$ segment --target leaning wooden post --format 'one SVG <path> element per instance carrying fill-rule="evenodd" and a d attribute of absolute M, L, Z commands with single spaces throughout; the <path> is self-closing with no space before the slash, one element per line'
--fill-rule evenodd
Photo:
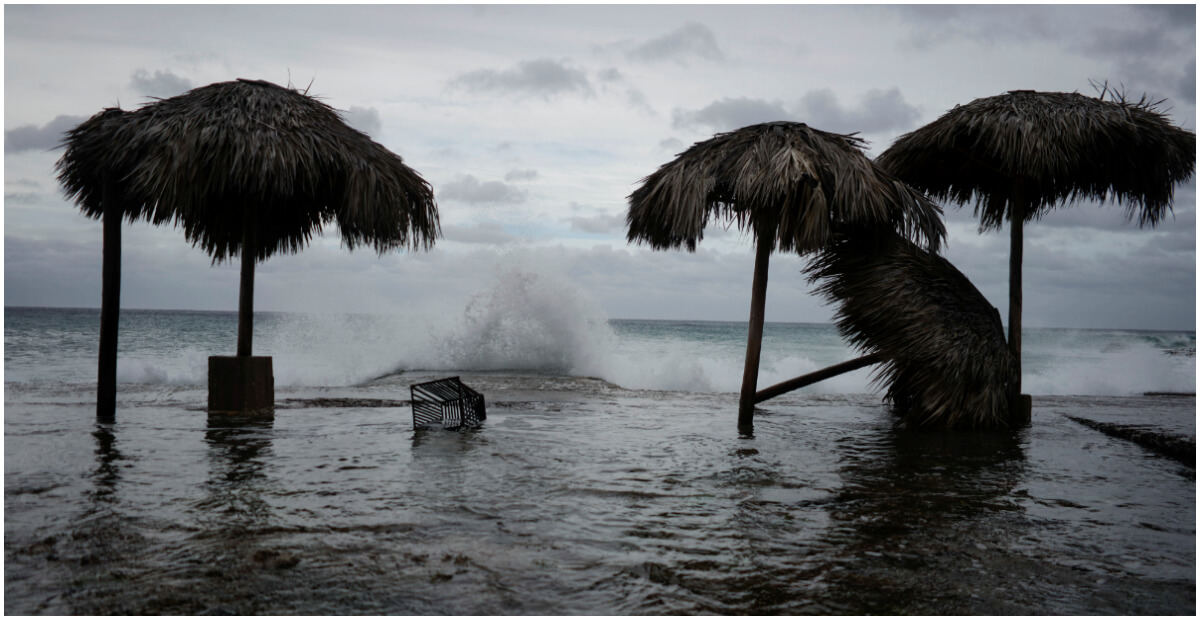
<path fill-rule="evenodd" d="M 768 276 L 769 258 L 774 245 L 774 233 L 769 234 L 759 234 L 754 270 L 746 356 L 742 388 L 740 394 L 738 423 L 739 427 L 748 427 L 753 425 L 753 413 L 756 395 L 765 311 L 765 302 Z"/>
<path fill-rule="evenodd" d="M 117 386 L 117 366 L 121 265 L 121 243 L 123 207 L 116 185 L 107 173 L 102 180 L 102 200 L 103 204 L 102 219 L 103 234 L 102 251 L 102 289 L 99 348 L 97 396 L 97 418 L 101 421 L 114 421 Z"/>
<path fill-rule="evenodd" d="M 873 353 L 856 359 L 847 361 L 770 386 L 756 393 L 755 402 L 761 402 L 821 381 L 871 365 L 883 362 L 885 358 L 879 354 Z"/>

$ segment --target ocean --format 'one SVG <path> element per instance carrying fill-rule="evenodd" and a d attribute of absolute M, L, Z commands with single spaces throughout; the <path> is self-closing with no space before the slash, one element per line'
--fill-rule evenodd
<path fill-rule="evenodd" d="M 1085 424 L 1080 419 L 1192 443 L 1195 437 L 1195 332 L 1029 328 L 1024 334 L 1024 391 L 1035 395 L 1032 425 L 1008 431 L 912 431 L 899 426 L 865 368 L 761 404 L 752 433 L 737 431 L 735 413 L 745 345 L 745 323 L 617 320 L 558 290 L 529 281 L 507 284 L 475 297 L 460 315 L 257 313 L 254 354 L 273 356 L 277 411 L 266 418 L 211 417 L 205 412 L 207 356 L 236 350 L 236 313 L 124 310 L 121 315 L 117 422 L 96 423 L 94 410 L 98 309 L 5 308 L 4 320 L 5 613 L 14 614 L 846 614 L 1195 614 L 1195 465 Z M 857 356 L 828 324 L 766 324 L 759 388 Z M 487 397 L 488 420 L 473 430 L 414 429 L 407 399 L 413 383 L 454 375 Z"/>

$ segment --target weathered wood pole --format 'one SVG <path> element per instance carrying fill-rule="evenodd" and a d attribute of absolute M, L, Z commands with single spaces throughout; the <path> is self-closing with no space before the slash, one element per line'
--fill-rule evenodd
<path fill-rule="evenodd" d="M 237 355 L 233 356 L 210 356 L 209 361 L 209 388 L 208 409 L 210 414 L 243 414 L 260 415 L 273 413 L 274 402 L 272 357 L 252 356 L 254 274 L 257 254 L 257 232 L 252 215 L 248 211 L 244 217 L 243 237 L 241 251 L 241 272 L 239 298 Z"/>
<path fill-rule="evenodd" d="M 1032 400 L 1030 396 L 1022 393 L 1022 359 L 1021 354 L 1023 293 L 1022 288 L 1023 240 L 1023 227 L 1025 215 L 1029 207 L 1023 186 L 1023 180 L 1018 179 L 1012 199 L 1010 253 L 1009 345 L 1015 365 L 1015 389 L 1010 406 L 1010 417 L 1014 424 L 1026 424 L 1031 422 Z"/>
<path fill-rule="evenodd" d="M 121 243 L 123 207 L 115 182 L 106 174 L 102 182 L 103 211 L 102 216 L 102 291 L 100 325 L 97 396 L 97 418 L 101 421 L 114 421 L 117 386 L 117 365 L 121 267 Z"/>
<path fill-rule="evenodd" d="M 1021 394 L 1021 351 L 1022 305 L 1023 222 L 1025 215 L 1025 199 L 1023 193 L 1018 189 L 1013 198 L 1011 210 L 1010 265 L 1009 344 L 1016 367 L 1016 393 Z"/>
<path fill-rule="evenodd" d="M 756 395 L 765 311 L 765 302 L 768 276 L 769 258 L 773 248 L 773 234 L 763 234 L 759 233 L 752 287 L 752 294 L 747 347 L 742 387 L 740 395 L 738 423 L 739 427 L 753 426 L 753 413 Z"/>
<path fill-rule="evenodd" d="M 241 271 L 239 301 L 239 315 L 237 353 L 237 357 L 248 357 L 252 355 L 253 309 L 254 282 L 256 250 L 256 238 L 254 222 L 251 209 L 246 209 L 244 217 L 243 232 L 243 241 L 241 251 Z"/>

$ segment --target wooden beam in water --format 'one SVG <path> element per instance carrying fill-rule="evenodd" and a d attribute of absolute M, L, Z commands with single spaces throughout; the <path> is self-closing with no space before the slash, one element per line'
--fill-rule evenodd
<path fill-rule="evenodd" d="M 844 362 L 795 378 L 771 386 L 757 392 L 754 399 L 755 404 L 759 403 L 797 389 L 867 366 L 882 362 L 884 358 L 877 354 L 871 354 L 856 359 Z"/>

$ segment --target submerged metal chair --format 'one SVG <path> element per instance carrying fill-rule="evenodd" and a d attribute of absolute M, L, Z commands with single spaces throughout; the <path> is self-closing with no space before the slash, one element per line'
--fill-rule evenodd
<path fill-rule="evenodd" d="M 411 400 L 414 428 L 440 423 L 443 429 L 453 429 L 479 426 L 486 417 L 485 399 L 481 394 L 462 383 L 458 376 L 417 384 L 411 386 Z"/>

